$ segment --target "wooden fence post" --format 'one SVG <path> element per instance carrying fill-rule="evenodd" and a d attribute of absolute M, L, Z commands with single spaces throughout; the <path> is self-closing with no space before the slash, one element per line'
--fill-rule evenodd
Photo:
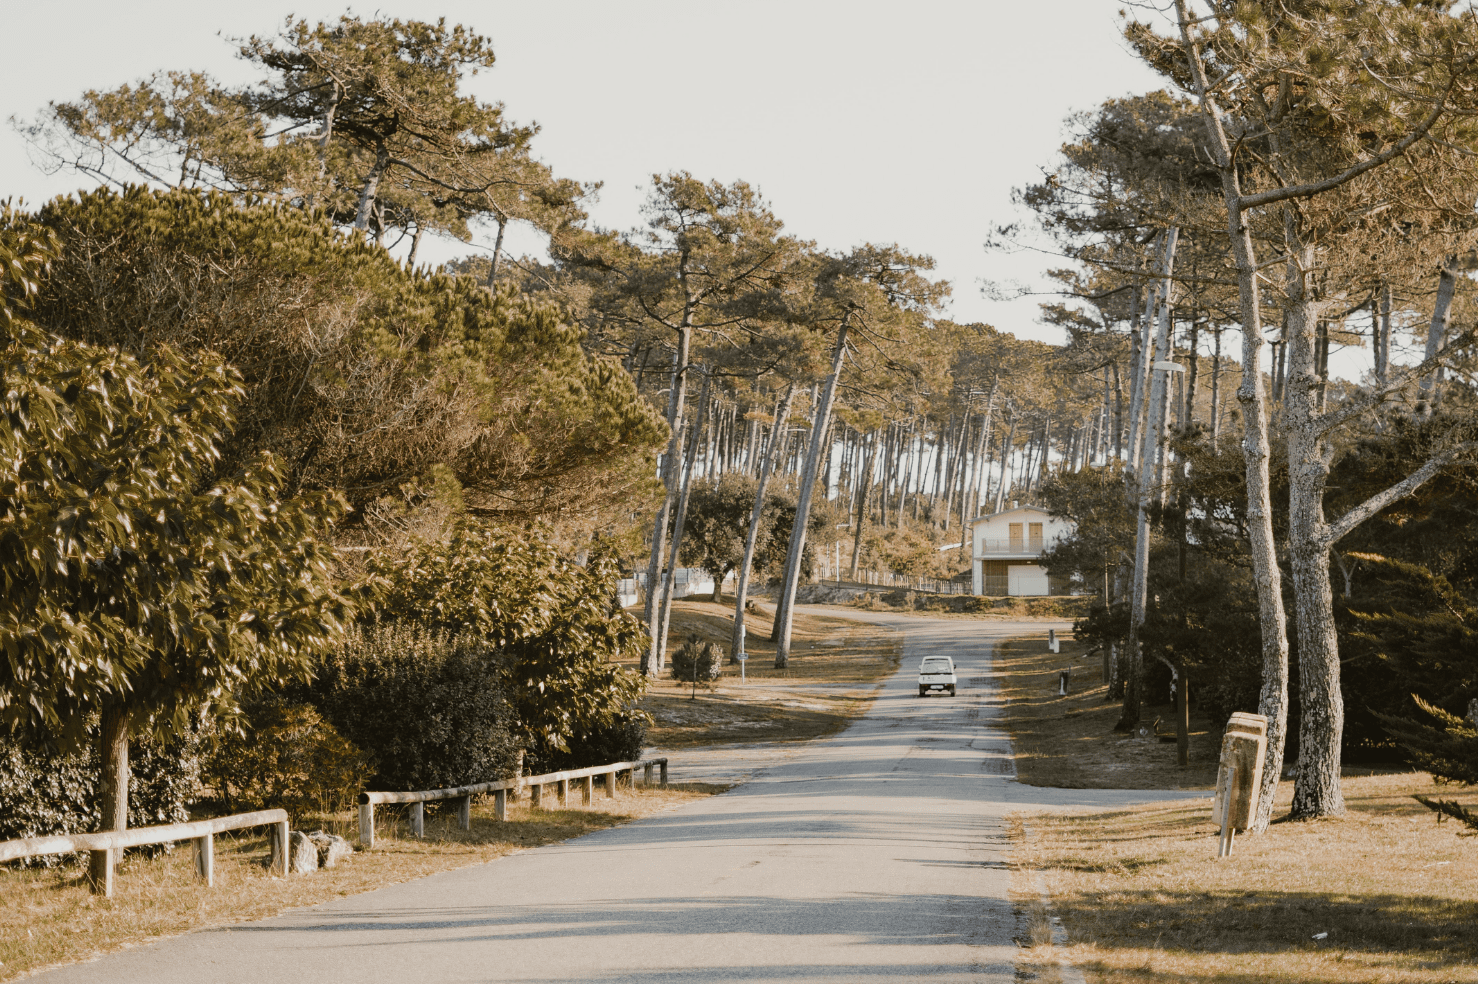
<path fill-rule="evenodd" d="M 470 816 L 472 797 L 473 796 L 469 795 L 459 800 L 458 819 L 460 829 L 466 831 L 470 830 Z"/>
<path fill-rule="evenodd" d="M 362 846 L 367 849 L 373 848 L 375 844 L 375 836 L 374 821 L 375 807 L 373 803 L 361 803 L 359 807 L 359 839 Z"/>
<path fill-rule="evenodd" d="M 557 801 L 560 808 L 567 807 L 569 780 L 563 778 L 556 781 L 556 789 Z"/>
<path fill-rule="evenodd" d="M 651 786 L 654 768 L 654 763 L 649 763 L 645 764 L 643 775 L 643 788 Z"/>
<path fill-rule="evenodd" d="M 530 805 L 532 809 L 539 809 L 542 805 L 542 783 L 535 782 L 528 785 L 530 793 Z"/>
<path fill-rule="evenodd" d="M 605 781 L 606 795 L 608 799 L 614 799 L 616 795 L 616 791 L 617 771 L 613 769 L 605 775 Z"/>
<path fill-rule="evenodd" d="M 581 783 L 582 805 L 589 807 L 591 805 L 593 797 L 593 775 L 585 775 Z"/>
<path fill-rule="evenodd" d="M 105 850 L 95 850 L 90 852 L 88 879 L 92 893 L 108 898 L 113 896 L 115 884 L 114 873 L 114 850 L 110 848 Z"/>
<path fill-rule="evenodd" d="M 208 834 L 195 840 L 195 860 L 198 875 L 207 887 L 213 887 L 213 834 Z"/>
<path fill-rule="evenodd" d="M 660 784 L 661 788 L 667 788 L 668 784 L 668 761 L 664 758 L 660 763 Z"/>
<path fill-rule="evenodd" d="M 273 825 L 272 829 L 277 849 L 275 861 L 278 876 L 286 878 L 290 868 L 289 854 L 290 848 L 290 835 L 288 822 L 284 820 Z"/>
<path fill-rule="evenodd" d="M 408 817 L 411 834 L 418 838 L 424 837 L 424 803 L 419 801 L 411 804 L 408 813 Z"/>
<path fill-rule="evenodd" d="M 494 810 L 496 819 L 501 822 L 507 820 L 507 807 L 509 795 L 509 790 L 500 789 L 495 791 L 494 796 Z"/>

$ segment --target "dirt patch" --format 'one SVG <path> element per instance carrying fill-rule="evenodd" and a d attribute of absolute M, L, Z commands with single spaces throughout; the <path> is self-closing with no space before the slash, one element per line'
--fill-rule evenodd
<path fill-rule="evenodd" d="M 1478 976 L 1478 844 L 1410 799 L 1411 794 L 1435 791 L 1429 776 L 1409 774 L 1347 775 L 1343 781 L 1349 815 L 1337 821 L 1275 823 L 1265 835 L 1239 837 L 1231 858 L 1216 860 L 1216 838 L 1207 801 L 1185 801 L 1073 816 L 1026 816 L 1024 839 L 1016 856 L 1023 899 L 1036 869 L 1044 871 L 1072 944 L 1067 955 L 1095 981 L 1117 984 L 1159 984 L 1173 980 L 1342 984 L 1471 982 Z M 1284 814 L 1292 798 L 1292 783 L 1281 784 L 1277 813 Z M 1478 805 L 1478 791 L 1457 795 L 1467 805 Z"/>
<path fill-rule="evenodd" d="M 1014 639 L 998 645 L 993 653 L 993 672 L 1005 705 L 999 722 L 1012 734 L 1019 781 L 1029 785 L 1065 788 L 1171 789 L 1213 789 L 1221 734 L 1192 702 L 1189 768 L 1177 766 L 1175 742 L 1119 735 L 1112 730 L 1120 716 L 1121 704 L 1107 700 L 1101 655 L 1088 653 L 1086 646 L 1070 638 L 1062 638 L 1060 655 L 1047 651 L 1045 631 L 1038 637 Z M 1161 732 L 1174 734 L 1172 704 L 1146 705 L 1141 720 L 1149 725 L 1159 719 Z M 1060 670 L 1071 668 L 1070 695 L 1058 696 Z"/>
<path fill-rule="evenodd" d="M 798 612 L 793 620 L 791 656 L 785 669 L 774 668 L 776 645 L 769 640 L 774 609 L 761 605 L 746 617 L 748 658 L 742 679 L 737 665 L 725 665 L 722 678 L 710 687 L 683 682 L 666 678 L 653 682 L 640 706 L 654 717 L 648 740 L 657 748 L 668 749 L 718 744 L 808 740 L 836 733 L 865 710 L 879 682 L 897 670 L 901 656 L 901 636 L 893 630 L 823 613 Z M 674 603 L 668 649 L 675 649 L 691 636 L 721 645 L 727 654 L 733 626 L 733 603 L 690 600 Z"/>

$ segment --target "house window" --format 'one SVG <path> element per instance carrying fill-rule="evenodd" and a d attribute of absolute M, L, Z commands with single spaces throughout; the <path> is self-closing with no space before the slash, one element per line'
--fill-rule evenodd
<path fill-rule="evenodd" d="M 1021 552 L 1024 548 L 1024 527 L 1022 523 L 1009 523 L 1009 534 L 1010 548 L 1011 552 Z"/>
<path fill-rule="evenodd" d="M 1043 523 L 1031 523 L 1029 526 L 1029 549 L 1034 552 L 1040 552 L 1044 549 L 1043 536 Z"/>

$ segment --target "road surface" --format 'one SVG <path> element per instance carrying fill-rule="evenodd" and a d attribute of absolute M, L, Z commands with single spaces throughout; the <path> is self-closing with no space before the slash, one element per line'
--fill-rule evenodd
<path fill-rule="evenodd" d="M 856 618 L 899 628 L 906 635 L 904 665 L 883 686 L 869 713 L 841 734 L 773 761 L 731 792 L 619 828 L 260 921 L 201 931 L 39 975 L 44 984 L 277 984 L 281 982 L 588 982 L 592 984 L 673 984 L 696 982 L 1012 981 L 1018 918 L 1008 897 L 1008 813 L 1037 806 L 1113 805 L 1200 794 L 1040 789 L 1016 784 L 1009 741 L 992 723 L 997 707 L 988 660 L 992 640 L 1048 630 L 1049 624 L 925 618 L 858 612 Z M 949 653 L 958 665 L 959 696 L 918 698 L 915 677 L 920 655 Z M 674 757 L 672 779 L 685 778 L 682 758 Z"/>

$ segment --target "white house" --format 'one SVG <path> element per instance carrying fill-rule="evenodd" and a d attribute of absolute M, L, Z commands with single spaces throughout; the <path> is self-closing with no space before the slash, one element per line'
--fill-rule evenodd
<path fill-rule="evenodd" d="M 1013 502 L 1011 508 L 992 515 L 978 517 L 970 522 L 972 539 L 972 592 L 977 595 L 1000 596 L 1045 596 L 1051 593 L 1047 570 L 1035 561 L 1061 537 L 1072 532 L 1075 526 L 1071 521 L 1052 517 L 1045 509 L 1035 506 L 1021 506 Z"/>

